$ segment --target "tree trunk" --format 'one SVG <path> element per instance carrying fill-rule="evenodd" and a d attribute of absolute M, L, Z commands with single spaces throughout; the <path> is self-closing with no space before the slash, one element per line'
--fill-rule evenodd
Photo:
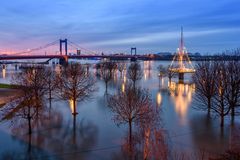
<path fill-rule="evenodd" d="M 130 149 L 132 149 L 132 146 L 131 148 L 132 144 L 132 121 L 129 121 L 129 139 Z"/>
<path fill-rule="evenodd" d="M 32 140 L 31 135 L 28 135 L 28 159 L 31 160 L 32 158 L 32 152 L 31 154 L 32 146 L 31 147 Z"/>
<path fill-rule="evenodd" d="M 211 107 L 211 100 L 212 99 L 208 98 L 208 114 L 210 117 Z"/>
<path fill-rule="evenodd" d="M 105 91 L 107 94 L 108 87 L 108 83 L 105 83 Z"/>
<path fill-rule="evenodd" d="M 171 77 L 169 77 L 169 82 L 171 86 Z"/>
<path fill-rule="evenodd" d="M 74 116 L 77 115 L 76 106 L 76 100 L 74 98 L 73 103 L 73 114 Z"/>
<path fill-rule="evenodd" d="M 76 145 L 76 115 L 74 115 L 73 118 L 73 143 L 75 147 Z"/>
<path fill-rule="evenodd" d="M 29 105 L 28 108 L 28 112 L 27 116 L 28 124 L 28 132 L 30 136 L 32 134 L 31 121 L 31 115 L 30 117 L 31 113 L 31 109 Z"/>
<path fill-rule="evenodd" d="M 132 138 L 132 122 L 130 119 L 129 124 L 129 159 L 132 160 L 133 158 L 133 151 Z"/>
<path fill-rule="evenodd" d="M 235 114 L 235 108 L 232 104 L 231 109 L 231 117 L 234 118 Z"/>
<path fill-rule="evenodd" d="M 224 126 L 224 115 L 221 115 L 221 122 L 220 125 L 222 129 Z"/>
<path fill-rule="evenodd" d="M 32 118 L 28 117 L 28 132 L 30 136 L 32 133 L 31 123 L 31 119 Z"/>

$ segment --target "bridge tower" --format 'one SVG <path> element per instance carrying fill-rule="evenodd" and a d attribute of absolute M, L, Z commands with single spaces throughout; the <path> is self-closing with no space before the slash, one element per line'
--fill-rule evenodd
<path fill-rule="evenodd" d="M 65 56 L 69 55 L 68 54 L 67 45 L 67 39 L 62 40 L 61 38 L 60 41 L 60 55 L 62 55 L 63 48 L 62 50 L 63 46 L 62 44 L 66 45 L 65 46 Z"/>
<path fill-rule="evenodd" d="M 137 53 L 137 48 L 135 47 L 133 48 L 131 48 L 131 54 L 132 56 L 134 52 L 135 57 Z"/>
<path fill-rule="evenodd" d="M 59 59 L 59 63 L 64 66 L 66 66 L 68 63 L 68 52 L 67 43 L 67 39 L 62 40 L 61 38 L 60 40 L 60 55 L 63 56 L 63 57 Z M 63 43 L 64 45 L 65 51 L 65 55 L 63 55 Z"/>

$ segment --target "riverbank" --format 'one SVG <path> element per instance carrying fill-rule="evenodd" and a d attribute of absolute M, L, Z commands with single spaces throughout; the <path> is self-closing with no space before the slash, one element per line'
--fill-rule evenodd
<path fill-rule="evenodd" d="M 19 90 L 11 88 L 1 88 L 0 86 L 0 107 L 1 107 L 5 104 L 11 102 L 11 100 L 15 98 L 20 93 Z M 8 87 L 10 86 L 5 86 Z"/>
<path fill-rule="evenodd" d="M 1 83 L 0 84 L 0 89 L 16 89 L 17 88 L 16 85 L 9 84 Z"/>

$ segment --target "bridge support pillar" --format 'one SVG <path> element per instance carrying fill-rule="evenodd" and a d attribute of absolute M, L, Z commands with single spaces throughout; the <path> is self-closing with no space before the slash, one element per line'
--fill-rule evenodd
<path fill-rule="evenodd" d="M 183 82 L 184 80 L 184 73 L 179 73 L 179 82 Z"/>

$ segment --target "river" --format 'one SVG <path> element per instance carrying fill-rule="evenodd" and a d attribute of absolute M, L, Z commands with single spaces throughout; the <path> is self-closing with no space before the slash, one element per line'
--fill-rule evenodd
<path fill-rule="evenodd" d="M 128 131 L 127 125 L 116 126 L 112 119 L 113 115 L 107 106 L 104 81 L 98 78 L 97 83 L 98 89 L 90 100 L 78 103 L 77 111 L 79 113 L 76 120 L 77 126 L 75 132 L 73 129 L 73 120 L 71 108 L 72 103 L 55 98 L 52 103 L 52 107 L 48 111 L 50 117 L 45 117 L 38 124 L 40 128 L 33 133 L 31 142 L 31 146 L 35 151 L 31 153 L 33 157 L 43 159 L 122 159 L 123 154 L 121 150 L 124 139 Z M 234 137 L 237 131 L 239 136 L 239 119 L 237 116 L 234 127 L 230 125 L 229 117 L 226 118 L 224 129 L 221 130 L 218 117 L 212 116 L 211 118 L 207 117 L 205 112 L 194 109 L 197 104 L 194 99 L 195 93 L 195 86 L 191 81 L 191 74 L 186 74 L 184 83 L 178 83 L 178 78 L 174 78 L 170 84 L 167 78 L 159 78 L 157 68 L 160 64 L 167 66 L 171 62 L 165 61 L 140 61 L 141 65 L 144 70 L 143 78 L 136 84 L 149 90 L 154 105 L 162 109 L 160 114 L 162 127 L 165 132 L 167 139 L 167 146 L 168 150 L 176 153 L 193 154 L 202 152 L 213 155 L 221 154 L 234 145 Z M 24 125 L 20 125 L 20 119 L 19 122 L 4 121 L 0 123 L 0 158 L 9 155 L 14 156 L 19 155 L 18 158 L 23 159 L 25 154 L 30 154 L 28 151 L 29 147 L 29 143 Z M 122 78 L 119 73 L 115 73 L 113 80 L 109 83 L 108 94 L 113 94 L 119 89 L 124 91 L 126 86 L 126 71 L 124 71 Z M 15 71 L 14 66 L 8 66 L 7 69 L 0 72 L 0 83 L 11 83 L 11 76 L 20 70 Z M 95 73 L 95 69 L 91 68 L 90 71 Z M 129 61 L 125 63 L 129 65 Z"/>

